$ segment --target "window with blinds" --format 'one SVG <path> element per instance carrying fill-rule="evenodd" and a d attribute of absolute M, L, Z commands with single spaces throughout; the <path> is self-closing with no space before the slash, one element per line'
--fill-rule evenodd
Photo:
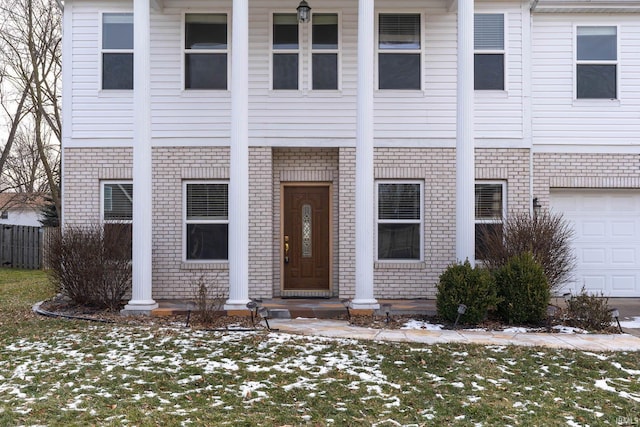
<path fill-rule="evenodd" d="M 227 14 L 185 14 L 185 44 L 184 48 L 185 66 L 185 89 L 208 89 L 227 90 L 227 71 L 228 43 Z"/>
<path fill-rule="evenodd" d="M 504 90 L 505 86 L 505 57 L 504 24 L 504 14 L 474 14 L 474 86 L 476 90 Z"/>
<path fill-rule="evenodd" d="M 338 53 L 339 45 L 338 14 L 318 14 L 314 13 L 312 19 L 312 90 L 334 90 L 338 89 Z"/>
<path fill-rule="evenodd" d="M 406 260 L 417 261 L 422 259 L 423 190 L 421 182 L 393 182 L 379 181 L 377 185 L 377 260 Z"/>
<path fill-rule="evenodd" d="M 389 14 L 385 13 L 378 16 L 378 89 L 421 90 L 422 53 L 421 32 L 421 14 Z"/>
<path fill-rule="evenodd" d="M 273 17 L 272 40 L 272 89 L 277 90 L 295 90 L 299 89 L 299 69 L 300 59 L 299 28 L 296 14 L 289 14 L 275 13 Z"/>
<path fill-rule="evenodd" d="M 186 260 L 228 260 L 228 183 L 214 182 L 198 182 L 196 183 L 185 183 L 185 254 Z"/>
<path fill-rule="evenodd" d="M 122 248 L 125 251 L 131 256 L 132 246 L 132 224 L 133 202 L 133 184 L 129 181 L 113 182 L 103 182 L 101 191 L 102 203 L 102 212 L 103 228 L 105 235 L 109 240 L 121 242 Z"/>
<path fill-rule="evenodd" d="M 581 99 L 617 99 L 617 26 L 578 26 L 576 32 L 576 98 Z"/>
<path fill-rule="evenodd" d="M 102 51 L 101 55 L 102 63 L 102 89 L 107 90 L 119 89 L 128 90 L 133 89 L 133 14 L 129 13 L 106 13 L 102 15 Z"/>
<path fill-rule="evenodd" d="M 103 185 L 103 221 L 132 221 L 133 197 L 133 184 L 129 182 L 105 182 Z"/>
<path fill-rule="evenodd" d="M 488 235 L 501 234 L 505 212 L 505 190 L 506 186 L 504 182 L 486 182 L 475 184 L 475 258 L 482 261 L 486 252 L 486 241 Z"/>

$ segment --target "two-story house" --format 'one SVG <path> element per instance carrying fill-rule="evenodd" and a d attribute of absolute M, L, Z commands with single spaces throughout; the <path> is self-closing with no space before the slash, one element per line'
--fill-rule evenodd
<path fill-rule="evenodd" d="M 578 263 L 574 287 L 616 296 L 640 296 L 640 1 L 531 0 L 287 0 L 65 0 L 63 66 L 63 219 L 65 225 L 117 221 L 133 223 L 133 289 L 126 311 L 150 311 L 162 299 L 193 298 L 199 276 L 228 289 L 227 309 L 243 308 L 250 297 L 350 297 L 355 308 L 376 308 L 378 298 L 434 298 L 438 277 L 450 262 L 476 258 L 476 232 L 484 227 L 500 227 L 503 216 L 532 211 L 534 204 L 561 212 L 575 224 Z"/>

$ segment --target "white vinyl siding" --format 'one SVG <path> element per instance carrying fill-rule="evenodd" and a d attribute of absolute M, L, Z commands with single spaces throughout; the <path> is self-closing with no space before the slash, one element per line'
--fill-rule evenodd
<path fill-rule="evenodd" d="M 534 144 L 550 150 L 565 149 L 576 147 L 600 147 L 605 150 L 630 145 L 640 133 L 640 123 L 637 113 L 640 109 L 640 48 L 640 31 L 637 25 L 637 14 L 599 15 L 564 14 L 558 15 L 536 14 L 534 18 L 532 62 L 532 133 Z M 578 26 L 617 26 L 618 58 L 617 99 L 576 99 L 575 86 L 575 31 Z"/>
<path fill-rule="evenodd" d="M 273 1 L 251 2 L 249 17 L 249 145 L 302 145 L 343 146 L 351 144 L 355 135 L 357 71 L 357 4 L 332 0 L 311 11 L 320 14 L 337 14 L 339 19 L 339 90 L 312 90 L 311 23 L 305 24 L 300 44 L 300 90 L 271 90 L 271 15 L 289 11 L 283 4 Z M 455 137 L 456 91 L 456 15 L 445 10 L 441 2 L 427 1 L 418 10 L 414 2 L 377 2 L 376 16 L 381 13 L 420 13 L 422 26 L 421 47 L 423 51 L 421 74 L 422 90 L 376 90 L 374 128 L 376 144 L 450 146 Z M 223 90 L 184 90 L 184 13 L 226 13 L 230 27 L 233 11 L 207 8 L 195 1 L 165 0 L 163 11 L 151 14 L 151 56 L 152 136 L 154 145 L 228 145 L 230 134 L 230 92 Z M 73 26 L 66 34 L 73 34 L 71 62 L 72 116 L 68 136 L 76 146 L 115 145 L 133 145 L 133 112 L 132 91 L 100 91 L 99 52 L 100 10 L 126 13 L 131 11 L 129 2 L 117 0 L 107 2 L 78 0 L 69 9 Z M 520 6 L 500 5 L 501 10 L 509 10 L 504 29 L 508 33 L 509 81 L 509 96 L 488 98 L 476 96 L 476 134 L 479 139 L 516 139 L 522 137 L 521 47 L 519 43 Z M 228 40 L 230 48 L 232 40 L 231 33 Z"/>

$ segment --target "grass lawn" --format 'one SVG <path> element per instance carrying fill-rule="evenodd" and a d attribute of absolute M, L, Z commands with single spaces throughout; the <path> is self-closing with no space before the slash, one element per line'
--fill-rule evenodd
<path fill-rule="evenodd" d="M 138 426 L 211 425 L 484 425 L 554 426 L 559 425 L 637 425 L 640 421 L 640 354 L 631 352 L 603 353 L 497 346 L 455 345 L 424 346 L 394 343 L 375 343 L 296 336 L 271 332 L 228 333 L 193 331 L 181 326 L 102 324 L 37 317 L 30 313 L 31 304 L 54 293 L 41 272 L 0 270 L 0 426 L 27 425 L 134 425 Z"/>

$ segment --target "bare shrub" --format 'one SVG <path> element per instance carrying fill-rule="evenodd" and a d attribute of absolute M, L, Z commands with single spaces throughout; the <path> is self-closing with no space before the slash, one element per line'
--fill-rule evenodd
<path fill-rule="evenodd" d="M 510 258 L 529 252 L 533 254 L 534 258 L 542 267 L 551 291 L 557 291 L 563 283 L 569 280 L 572 276 L 575 263 L 575 257 L 571 248 L 574 231 L 570 224 L 561 214 L 544 211 L 537 215 L 531 216 L 527 213 L 514 214 L 504 220 L 502 230 L 498 227 L 488 227 L 484 228 L 481 236 L 485 246 L 483 263 L 493 272 L 504 266 Z"/>
<path fill-rule="evenodd" d="M 583 287 L 580 293 L 572 297 L 567 303 L 567 322 L 572 326 L 592 331 L 600 331 L 608 329 L 611 325 L 612 319 L 608 304 L 608 298 L 601 293 L 599 295 L 593 294 L 588 294 Z"/>
<path fill-rule="evenodd" d="M 49 275 L 60 293 L 68 297 L 77 304 L 107 309 L 114 311 L 120 308 L 125 293 L 130 289 L 132 276 L 131 257 L 131 224 L 93 224 L 86 226 L 68 226 L 50 240 L 47 252 L 47 261 L 50 268 Z"/>
<path fill-rule="evenodd" d="M 195 299 L 197 312 L 196 317 L 203 324 L 210 325 L 215 323 L 226 314 L 223 309 L 226 296 L 224 287 L 219 283 L 217 273 L 214 278 L 208 281 L 204 275 L 201 275 L 196 282 L 196 295 Z"/>

